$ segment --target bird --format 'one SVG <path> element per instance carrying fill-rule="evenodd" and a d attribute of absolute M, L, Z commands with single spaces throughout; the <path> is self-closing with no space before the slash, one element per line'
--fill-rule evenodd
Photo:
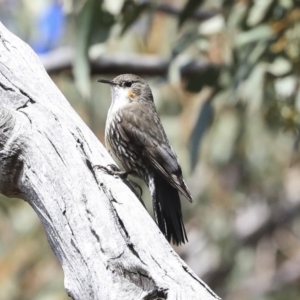
<path fill-rule="evenodd" d="M 191 202 L 194 202 L 192 196 L 183 178 L 181 168 L 176 154 L 170 144 L 163 127 L 155 106 L 152 92 L 147 82 L 139 76 L 132 74 L 123 74 L 116 77 L 112 80 L 102 79 L 96 81 L 110 85 L 112 100 L 107 116 L 105 128 L 105 146 L 118 166 L 123 170 L 125 175 L 130 174 L 144 180 L 148 187 L 152 198 L 154 217 L 158 226 L 168 241 L 176 245 L 179 245 L 188 241 L 186 232 L 182 218 L 181 203 L 179 193 L 180 193 Z"/>

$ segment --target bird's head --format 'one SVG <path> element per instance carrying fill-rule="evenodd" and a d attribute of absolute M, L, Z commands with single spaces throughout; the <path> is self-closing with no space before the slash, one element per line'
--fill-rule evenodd
<path fill-rule="evenodd" d="M 144 101 L 149 102 L 149 101 L 153 102 L 153 98 L 151 90 L 147 82 L 138 76 L 133 74 L 123 74 L 114 78 L 113 80 L 100 79 L 97 81 L 111 85 L 112 95 L 112 99 L 113 103 L 121 105 L 122 104 L 124 105 L 129 103 L 136 102 Z"/>

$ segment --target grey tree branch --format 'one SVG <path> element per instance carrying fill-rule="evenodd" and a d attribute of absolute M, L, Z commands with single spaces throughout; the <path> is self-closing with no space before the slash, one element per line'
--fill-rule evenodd
<path fill-rule="evenodd" d="M 135 196 L 121 180 L 98 171 L 92 166 L 113 163 L 102 145 L 78 116 L 48 76 L 38 58 L 28 46 L 12 34 L 0 23 L 0 192 L 6 195 L 24 199 L 32 206 L 44 226 L 49 243 L 62 266 L 65 277 L 65 287 L 69 296 L 74 299 L 159 299 L 202 299 L 209 300 L 218 298 L 186 265 L 171 248 L 154 222 Z"/>
<path fill-rule="evenodd" d="M 98 58 L 90 58 L 90 65 L 92 74 L 113 74 L 132 73 L 141 75 L 156 76 L 163 76 L 167 75 L 169 66 L 169 60 L 153 55 L 140 55 L 136 54 L 134 55 L 103 55 Z M 51 51 L 40 56 L 41 61 L 48 73 L 53 74 L 61 72 L 72 68 L 75 57 L 75 50 L 71 47 L 66 46 Z M 189 77 L 190 76 L 201 73 L 205 76 L 206 73 L 214 70 L 218 70 L 223 66 L 204 61 L 190 61 L 185 63 L 181 64 L 180 69 L 181 76 Z"/>

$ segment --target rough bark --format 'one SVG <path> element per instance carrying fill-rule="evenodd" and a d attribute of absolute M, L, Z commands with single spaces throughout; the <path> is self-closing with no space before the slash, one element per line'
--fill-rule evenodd
<path fill-rule="evenodd" d="M 80 300 L 99 299 L 203 299 L 219 299 L 185 264 L 172 249 L 140 202 L 122 181 L 93 168 L 94 165 L 106 165 L 113 162 L 102 145 L 75 112 L 49 77 L 37 57 L 27 45 L 8 31 L 0 23 L 0 190 L 4 195 L 22 198 L 28 202 L 36 212 L 45 229 L 49 243 L 62 266 L 65 277 L 65 288 L 71 298 Z"/>

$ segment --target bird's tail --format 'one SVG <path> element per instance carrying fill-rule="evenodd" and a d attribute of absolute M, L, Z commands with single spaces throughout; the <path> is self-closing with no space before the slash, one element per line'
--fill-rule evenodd
<path fill-rule="evenodd" d="M 152 195 L 153 201 L 153 207 L 155 219 L 160 229 L 165 236 L 169 242 L 178 245 L 187 241 L 187 237 L 182 218 L 181 205 L 179 196 L 179 192 L 172 186 L 162 177 L 158 174 L 154 174 L 153 187 L 149 186 Z"/>

